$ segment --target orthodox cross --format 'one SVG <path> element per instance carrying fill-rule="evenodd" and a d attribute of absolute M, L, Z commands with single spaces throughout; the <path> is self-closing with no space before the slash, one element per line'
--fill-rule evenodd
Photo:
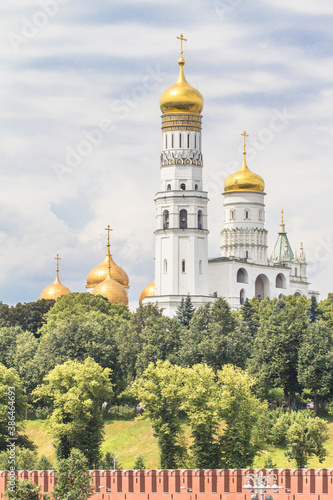
<path fill-rule="evenodd" d="M 113 230 L 113 228 L 112 230 L 109 224 L 106 229 L 105 227 L 105 229 L 108 233 L 108 246 L 110 243 L 110 232 L 114 231 Z"/>
<path fill-rule="evenodd" d="M 250 136 L 246 134 L 246 131 L 243 131 L 245 132 L 241 134 L 244 138 L 244 155 L 246 152 L 246 137 L 248 137 Z"/>
<path fill-rule="evenodd" d="M 281 224 L 284 224 L 284 212 L 282 209 L 281 214 Z"/>
<path fill-rule="evenodd" d="M 58 256 L 60 255 L 58 253 L 55 259 L 56 261 L 57 259 L 57 273 L 59 270 L 59 261 L 62 259 Z"/>
<path fill-rule="evenodd" d="M 177 37 L 177 40 L 178 38 L 181 42 L 181 57 L 183 57 L 183 41 L 187 41 L 188 40 L 184 38 L 183 34 L 181 34 L 180 37 Z"/>

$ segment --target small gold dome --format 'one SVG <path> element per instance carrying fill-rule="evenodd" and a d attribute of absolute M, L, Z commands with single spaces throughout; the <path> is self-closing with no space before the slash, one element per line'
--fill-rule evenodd
<path fill-rule="evenodd" d="M 106 298 L 111 304 L 124 303 L 128 306 L 128 296 L 126 291 L 124 287 L 118 282 L 111 278 L 110 273 L 107 278 L 96 286 L 92 293 L 95 295 L 101 295 Z"/>
<path fill-rule="evenodd" d="M 107 247 L 107 252 L 105 257 L 103 261 L 88 274 L 86 288 L 91 288 L 96 286 L 103 281 L 108 277 L 108 271 L 109 259 L 110 257 L 111 271 L 111 277 L 127 289 L 129 288 L 129 279 L 127 274 L 122 268 L 115 264 L 111 256 L 110 252 L 110 248 L 109 243 Z"/>
<path fill-rule="evenodd" d="M 56 300 L 63 295 L 65 295 L 71 293 L 71 291 L 60 282 L 59 277 L 59 260 L 61 260 L 58 254 L 56 258 L 57 262 L 56 277 L 55 281 L 52 284 L 45 288 L 40 296 L 39 300 L 44 299 L 51 299 Z"/>
<path fill-rule="evenodd" d="M 246 160 L 246 154 L 244 151 L 243 163 L 240 169 L 235 173 L 227 177 L 225 181 L 224 188 L 224 192 L 241 191 L 248 191 L 263 192 L 265 187 L 265 183 L 262 177 L 250 171 L 247 165 Z"/>
<path fill-rule="evenodd" d="M 180 66 L 180 70 L 178 80 L 173 86 L 166 90 L 165 90 L 160 99 L 160 107 L 163 114 L 168 113 L 188 113 L 201 115 L 203 109 L 204 103 L 203 97 L 199 91 L 189 85 L 185 77 L 183 68 L 185 61 L 182 56 L 178 62 Z"/>
<path fill-rule="evenodd" d="M 142 304 L 142 300 L 146 297 L 154 297 L 155 295 L 155 279 L 154 281 L 143 289 L 140 295 L 139 302 L 140 306 Z"/>

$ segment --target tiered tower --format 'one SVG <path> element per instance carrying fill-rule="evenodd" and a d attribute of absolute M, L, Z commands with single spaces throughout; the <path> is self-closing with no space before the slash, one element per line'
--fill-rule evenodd
<path fill-rule="evenodd" d="M 203 161 L 201 146 L 201 127 L 203 100 L 201 93 L 187 83 L 184 73 L 183 43 L 185 39 L 181 34 L 181 56 L 178 62 L 180 67 L 179 77 L 176 83 L 162 94 L 160 101 L 162 117 L 161 187 L 155 198 L 156 214 L 156 225 L 155 238 L 156 242 L 155 275 L 155 297 L 142 297 L 143 303 L 157 302 L 167 315 L 173 315 L 185 295 L 189 294 L 195 307 L 212 300 L 208 295 L 207 204 L 207 193 L 203 189 L 202 175 Z"/>
<path fill-rule="evenodd" d="M 247 165 L 246 158 L 246 137 L 248 137 L 245 131 L 243 134 L 244 140 L 243 163 L 240 169 L 226 179 L 224 187 L 224 228 L 221 234 L 222 238 L 221 247 L 221 256 L 231 258 L 244 259 L 257 264 L 267 264 L 267 231 L 264 226 L 265 220 L 264 189 L 265 185 L 263 179 L 258 175 L 250 171 Z"/>

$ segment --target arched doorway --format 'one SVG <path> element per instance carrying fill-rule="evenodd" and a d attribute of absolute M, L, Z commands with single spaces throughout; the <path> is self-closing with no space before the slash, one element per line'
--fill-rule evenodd
<path fill-rule="evenodd" d="M 266 275 L 262 274 L 261 274 L 256 278 L 255 285 L 255 297 L 259 299 L 259 300 L 263 300 L 266 296 L 269 296 L 269 281 Z"/>

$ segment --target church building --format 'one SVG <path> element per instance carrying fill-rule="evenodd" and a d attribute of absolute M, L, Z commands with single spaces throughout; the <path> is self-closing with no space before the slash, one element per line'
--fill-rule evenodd
<path fill-rule="evenodd" d="M 140 303 L 156 302 L 169 317 L 174 315 L 183 297 L 189 294 L 195 307 L 214 301 L 218 297 L 225 297 L 233 309 L 239 309 L 246 299 L 254 297 L 259 299 L 279 297 L 290 294 L 309 297 L 319 292 L 310 291 L 307 276 L 307 266 L 302 243 L 298 256 L 291 248 L 285 228 L 283 213 L 277 240 L 272 254 L 268 257 L 267 236 L 268 232 L 265 226 L 265 184 L 263 179 L 249 169 L 246 159 L 246 131 L 244 135 L 243 161 L 239 170 L 227 178 L 224 185 L 224 226 L 221 232 L 220 257 L 208 259 L 208 229 L 207 210 L 208 198 L 202 182 L 203 160 L 201 145 L 202 111 L 204 103 L 201 93 L 188 84 L 184 74 L 183 39 L 181 34 L 181 56 L 178 62 L 180 69 L 177 82 L 162 94 L 160 101 L 162 116 L 162 148 L 160 160 L 161 181 L 160 188 L 155 197 L 156 222 L 155 237 L 155 280 L 141 292 Z"/>
<path fill-rule="evenodd" d="M 156 224 L 155 231 L 155 279 L 141 292 L 139 304 L 156 303 L 166 314 L 173 317 L 183 297 L 190 295 L 195 308 L 213 301 L 218 297 L 225 297 L 234 311 L 239 309 L 247 298 L 272 298 L 290 294 L 309 297 L 320 294 L 310 290 L 307 275 L 307 265 L 302 243 L 298 254 L 292 250 L 286 231 L 283 214 L 276 243 L 272 253 L 268 256 L 267 231 L 265 227 L 265 184 L 263 179 L 248 168 L 246 157 L 246 131 L 242 134 L 244 138 L 243 162 L 239 170 L 228 177 L 224 185 L 224 225 L 221 231 L 220 256 L 208 260 L 208 194 L 204 189 L 202 172 L 204 167 L 201 141 L 203 101 L 202 94 L 187 82 L 184 72 L 183 44 L 184 38 L 180 35 L 181 48 L 179 76 L 175 84 L 163 93 L 160 100 L 162 115 L 162 147 L 160 159 L 161 182 L 155 198 Z M 107 249 L 105 259 L 88 274 L 86 285 L 87 291 L 107 298 L 112 304 L 121 303 L 128 305 L 129 279 L 127 273 L 113 261 L 110 251 L 110 226 L 108 226 Z M 42 292 L 40 298 L 56 298 L 72 292 L 59 281 L 59 256 L 57 256 L 56 281 Z"/>

